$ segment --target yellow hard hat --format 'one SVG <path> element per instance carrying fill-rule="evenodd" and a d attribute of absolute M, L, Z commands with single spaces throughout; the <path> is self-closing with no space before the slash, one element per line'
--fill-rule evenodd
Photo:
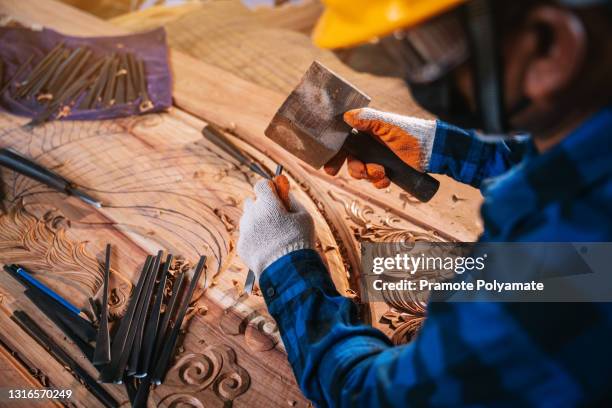
<path fill-rule="evenodd" d="M 440 14 L 467 1 L 468 0 L 322 0 L 325 6 L 325 10 L 317 23 L 313 33 L 314 44 L 322 48 L 336 48 L 352 46 L 367 42 L 374 38 L 387 35 L 398 29 L 409 28 Z"/>

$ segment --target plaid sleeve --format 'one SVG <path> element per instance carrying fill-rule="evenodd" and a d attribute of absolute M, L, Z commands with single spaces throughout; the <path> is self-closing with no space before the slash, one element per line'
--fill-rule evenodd
<path fill-rule="evenodd" d="M 525 137 L 510 138 L 502 140 L 488 141 L 484 140 L 473 131 L 459 128 L 438 120 L 432 152 L 428 167 L 427 172 L 445 174 L 459 181 L 478 188 L 484 179 L 497 176 L 505 172 L 511 167 L 520 161 L 532 143 Z"/>
<path fill-rule="evenodd" d="M 559 311 L 559 305 L 542 304 L 448 303 L 431 302 L 428 311 L 428 318 L 415 341 L 407 345 L 393 346 L 382 332 L 360 322 L 353 302 L 337 293 L 318 254 L 311 250 L 300 250 L 284 256 L 265 270 L 260 279 L 260 285 L 271 314 L 276 320 L 296 378 L 305 396 L 320 407 L 423 406 L 575 406 L 586 401 L 585 383 L 571 372 L 582 362 L 574 359 L 575 355 L 558 348 L 556 324 L 564 324 L 575 304 L 568 304 L 559 319 L 550 319 Z M 564 345 L 578 347 L 575 352 L 583 356 L 589 353 L 581 346 L 580 335 L 588 328 L 602 332 L 602 319 L 585 324 L 584 314 L 578 313 L 573 321 L 580 322 L 580 330 L 566 338 Z M 596 316 L 597 305 L 585 305 L 590 309 L 586 315 Z M 607 336 L 596 336 L 601 344 Z"/>

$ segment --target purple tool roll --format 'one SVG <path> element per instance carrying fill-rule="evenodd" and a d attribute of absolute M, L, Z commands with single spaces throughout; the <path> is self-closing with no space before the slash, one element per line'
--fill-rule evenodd
<path fill-rule="evenodd" d="M 167 109 L 172 103 L 172 86 L 171 75 L 168 63 L 168 51 L 165 30 L 161 28 L 146 32 L 132 35 L 107 37 L 77 37 L 67 36 L 50 29 L 38 31 L 19 27 L 0 27 L 0 57 L 4 64 L 3 77 L 0 81 L 3 85 L 12 78 L 21 65 L 33 54 L 33 57 L 27 68 L 18 79 L 23 80 L 43 57 L 59 43 L 63 41 L 66 48 L 75 49 L 79 47 L 86 47 L 92 51 L 93 55 L 88 61 L 84 69 L 90 66 L 95 61 L 114 52 L 120 53 L 131 52 L 137 58 L 144 62 L 147 90 L 153 106 L 148 112 L 155 112 Z M 138 103 L 125 104 L 81 110 L 76 107 L 84 96 L 82 92 L 66 120 L 93 120 L 114 118 L 140 114 Z M 0 96 L 0 104 L 3 109 L 15 114 L 32 117 L 44 110 L 42 105 L 33 100 L 15 100 L 11 95 L 16 86 L 12 83 L 9 89 Z"/>

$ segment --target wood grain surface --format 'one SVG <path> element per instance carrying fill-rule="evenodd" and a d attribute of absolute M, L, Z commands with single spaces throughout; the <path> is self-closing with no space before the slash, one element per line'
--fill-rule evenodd
<path fill-rule="evenodd" d="M 185 326 L 185 333 L 166 383 L 152 391 L 148 405 L 175 406 L 182 403 L 192 406 L 308 406 L 294 381 L 276 325 L 268 314 L 261 295 L 239 296 L 247 269 L 234 254 L 243 199 L 252 195 L 252 185 L 259 179 L 200 136 L 200 130 L 209 122 L 223 127 L 232 140 L 270 170 L 282 163 L 297 195 L 316 219 L 317 244 L 339 292 L 354 297 L 359 281 L 359 241 L 428 240 L 474 240 L 481 227 L 475 222 L 479 200 L 477 191 L 442 178 L 442 190 L 430 203 L 422 204 L 395 188 L 377 192 L 364 182 L 350 179 L 345 173 L 334 179 L 299 163 L 263 135 L 264 129 L 305 68 L 320 53 L 312 48 L 303 34 L 294 32 L 296 50 L 281 58 L 273 56 L 272 42 L 290 31 L 278 28 L 269 40 L 246 27 L 244 35 L 238 23 L 232 24 L 237 40 L 225 31 L 227 43 L 222 43 L 221 24 L 210 27 L 211 32 L 200 32 L 198 21 L 186 20 L 169 28 L 175 107 L 166 113 L 108 121 L 76 122 L 53 122 L 28 132 L 21 127 L 27 119 L 0 113 L 0 146 L 10 146 L 79 184 L 105 204 L 99 211 L 4 169 L 0 173 L 8 191 L 7 204 L 11 211 L 0 218 L 0 262 L 20 262 L 30 267 L 41 280 L 82 307 L 90 296 L 99 297 L 105 244 L 113 244 L 111 280 L 111 315 L 120 316 L 146 255 L 163 248 L 193 263 L 201 253 L 208 256 L 206 285 L 202 279 Z M 42 326 L 94 375 L 95 370 L 74 347 L 22 294 L 23 288 L 5 273 L 0 273 L 0 328 L 7 333 L 6 349 L 29 357 L 28 364 L 48 377 L 54 386 L 74 388 L 76 406 L 94 407 L 101 404 L 67 371 L 51 358 L 8 318 L 12 310 L 25 310 L 41 321 Z M 125 33 L 123 29 L 51 0 L 31 1 L 2 0 L 0 12 L 29 25 L 46 25 L 69 35 L 111 35 Z M 339 65 L 338 69 L 373 97 L 373 105 L 407 113 L 419 113 L 397 81 L 359 75 Z M 424 310 L 401 305 L 373 304 L 365 308 L 364 318 L 402 342 L 408 316 L 423 319 Z M 201 50 L 198 41 L 217 45 L 230 62 Z M 104 385 L 120 402 L 127 403 L 127 396 L 120 386 Z M 219 11 L 214 19 L 234 18 Z M 249 43 L 251 34 L 258 36 L 256 43 Z"/>

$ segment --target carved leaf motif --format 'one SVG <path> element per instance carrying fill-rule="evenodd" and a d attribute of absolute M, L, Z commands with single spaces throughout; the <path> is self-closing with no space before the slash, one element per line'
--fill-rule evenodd
<path fill-rule="evenodd" d="M 440 242 L 444 241 L 432 232 L 422 232 L 415 230 L 408 230 L 398 225 L 401 221 L 398 217 L 386 216 L 382 222 L 375 222 L 371 220 L 375 213 L 374 209 L 371 206 L 365 205 L 353 198 L 346 198 L 334 193 L 330 191 L 329 194 L 332 199 L 342 205 L 349 220 L 356 225 L 355 231 L 357 236 L 360 241 L 378 242 L 393 242 L 410 243 L 418 241 Z"/>
<path fill-rule="evenodd" d="M 329 191 L 331 198 L 342 205 L 349 220 L 355 225 L 354 229 L 356 238 L 360 241 L 375 242 L 387 242 L 395 245 L 385 247 L 388 253 L 376 254 L 380 256 L 392 256 L 400 249 L 410 250 L 415 242 L 423 241 L 430 242 L 445 242 L 433 232 L 424 232 L 402 228 L 399 217 L 387 216 L 380 222 L 371 221 L 375 214 L 374 208 L 359 202 L 353 198 L 345 198 Z M 382 294 L 385 301 L 390 307 L 389 311 L 382 317 L 381 322 L 386 322 L 393 329 L 392 340 L 394 344 L 405 344 L 412 340 L 422 326 L 426 316 L 426 301 L 422 299 L 407 298 L 394 291 L 383 291 Z"/>

